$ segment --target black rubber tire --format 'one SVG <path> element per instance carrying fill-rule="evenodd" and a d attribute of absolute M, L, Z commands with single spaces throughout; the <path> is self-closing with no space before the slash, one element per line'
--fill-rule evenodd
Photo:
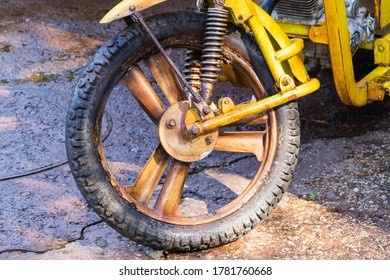
<path fill-rule="evenodd" d="M 66 125 L 66 144 L 68 158 L 73 175 L 83 195 L 92 208 L 114 229 L 131 240 L 159 250 L 176 251 L 193 251 L 220 246 L 238 239 L 250 230 L 271 212 L 287 190 L 292 178 L 294 168 L 296 164 L 300 141 L 299 114 L 295 103 L 290 103 L 275 109 L 278 128 L 278 140 L 276 153 L 270 172 L 262 188 L 255 197 L 239 210 L 221 220 L 212 223 L 193 226 L 183 226 L 166 223 L 153 219 L 137 211 L 135 207 L 122 198 L 111 184 L 109 175 L 104 170 L 98 150 L 101 141 L 98 134 L 104 107 L 111 90 L 124 73 L 123 64 L 129 61 L 129 56 L 141 54 L 145 47 L 151 45 L 150 41 L 137 24 L 132 24 L 105 44 L 92 58 L 80 77 L 71 102 Z M 197 13 L 173 13 L 154 17 L 146 20 L 158 39 L 163 40 L 173 35 L 182 36 L 202 36 L 206 20 L 205 15 Z M 231 41 L 247 51 L 250 61 L 264 87 L 270 95 L 275 93 L 274 82 L 260 51 L 249 35 L 231 26 L 229 33 L 241 34 Z"/>

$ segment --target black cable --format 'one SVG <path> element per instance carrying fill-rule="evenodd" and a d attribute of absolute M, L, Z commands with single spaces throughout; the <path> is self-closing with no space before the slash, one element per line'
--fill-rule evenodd
<path fill-rule="evenodd" d="M 68 164 L 68 163 L 67 159 L 66 161 L 62 161 L 57 163 L 52 163 L 48 165 L 34 169 L 21 173 L 19 173 L 4 177 L 0 177 L 0 182 L 19 178 L 28 176 L 33 175 L 57 168 L 64 165 Z M 102 142 L 106 141 L 107 139 L 110 135 L 112 131 L 113 127 L 113 121 L 111 116 L 107 113 L 105 113 L 105 115 L 107 122 L 107 133 L 105 137 L 103 138 Z"/>

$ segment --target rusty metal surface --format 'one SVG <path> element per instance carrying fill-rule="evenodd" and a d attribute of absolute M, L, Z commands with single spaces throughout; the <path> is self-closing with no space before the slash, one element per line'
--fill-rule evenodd
<path fill-rule="evenodd" d="M 159 53 L 147 59 L 146 62 L 147 65 L 160 87 L 164 94 L 170 104 L 174 104 L 181 100 L 184 100 L 186 97 L 182 88 L 176 76 L 169 63 L 162 54 Z"/>
<path fill-rule="evenodd" d="M 130 92 L 138 102 L 144 110 L 152 120 L 153 122 L 157 124 L 166 109 L 164 105 L 158 96 L 150 83 L 142 71 L 138 66 L 133 66 L 124 77 L 124 81 L 126 85 Z"/>
<path fill-rule="evenodd" d="M 198 161 L 208 156 L 213 151 L 218 135 L 218 131 L 214 131 L 192 139 L 187 127 L 186 122 L 193 123 L 200 120 L 200 116 L 191 109 L 190 101 L 183 101 L 185 102 L 180 102 L 172 106 L 165 112 L 160 121 L 159 127 L 158 129 L 159 139 L 166 152 L 176 159 L 186 162 L 193 162 Z M 170 127 L 169 122 L 175 123 L 176 124 Z M 207 141 L 211 136 L 213 142 Z M 186 113 L 190 110 L 190 114 Z"/>
<path fill-rule="evenodd" d="M 171 69 L 176 75 L 179 81 L 184 85 L 185 89 L 191 97 L 193 101 L 193 105 L 198 108 L 202 118 L 209 114 L 205 113 L 205 109 L 209 107 L 200 94 L 192 88 L 192 87 L 186 79 L 183 74 L 177 67 L 175 63 L 171 60 L 168 54 L 157 39 L 145 21 L 143 15 L 138 12 L 134 12 L 131 16 L 134 21 L 140 23 L 143 28 L 148 35 L 152 40 L 161 54 L 169 65 Z"/>
<path fill-rule="evenodd" d="M 223 151 L 245 153 L 251 153 L 255 155 L 260 163 L 263 159 L 264 148 L 263 143 L 263 138 L 266 132 L 255 132 L 230 132 L 220 133 L 214 149 L 219 151 Z"/>
<path fill-rule="evenodd" d="M 149 203 L 167 166 L 169 162 L 170 157 L 160 145 L 158 147 L 148 160 L 136 181 L 133 186 L 124 186 L 124 192 L 130 196 L 141 204 L 147 206 Z"/>

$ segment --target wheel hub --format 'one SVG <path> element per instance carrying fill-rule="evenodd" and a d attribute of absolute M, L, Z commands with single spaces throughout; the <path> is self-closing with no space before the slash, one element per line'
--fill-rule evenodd
<path fill-rule="evenodd" d="M 187 162 L 193 162 L 198 161 L 208 156 L 214 148 L 218 137 L 218 130 L 195 138 L 191 136 L 186 126 L 201 120 L 200 116 L 198 114 L 196 109 L 190 109 L 190 101 L 182 101 L 173 105 L 165 112 L 160 121 L 158 128 L 158 134 L 160 142 L 167 153 L 171 156 L 180 161 Z"/>

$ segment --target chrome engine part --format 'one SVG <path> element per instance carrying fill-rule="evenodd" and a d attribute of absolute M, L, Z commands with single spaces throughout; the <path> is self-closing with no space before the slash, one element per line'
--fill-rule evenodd
<path fill-rule="evenodd" d="M 325 17 L 324 4 L 323 0 L 282 0 L 277 3 L 272 14 L 273 19 L 289 22 L 311 25 L 315 25 L 326 21 Z M 360 6 L 359 0 L 344 0 L 345 2 L 347 13 L 348 26 L 350 37 L 351 52 L 354 54 L 362 43 L 370 43 L 374 41 L 375 20 L 371 15 L 368 9 Z M 318 60 L 322 67 L 326 67 L 330 64 L 324 60 L 324 52 L 323 47 L 318 53 L 317 48 L 311 47 L 310 50 L 305 49 L 305 56 L 311 59 L 311 64 L 313 64 L 313 59 Z M 315 55 L 320 53 L 320 56 Z"/>
<path fill-rule="evenodd" d="M 297 22 L 305 24 L 314 25 L 325 21 L 324 6 L 323 0 L 280 0 L 276 6 L 272 15 L 275 19 L 290 22 Z M 348 25 L 351 38 L 351 47 L 353 52 L 355 52 L 359 45 L 363 43 L 371 43 L 374 39 L 375 19 L 371 16 L 369 10 L 360 6 L 359 0 L 345 0 L 348 20 Z"/>
<path fill-rule="evenodd" d="M 356 52 L 356 51 L 362 43 L 369 43 L 373 42 L 374 38 L 375 24 L 375 20 L 370 14 L 367 8 L 363 7 L 359 7 L 359 0 L 346 0 L 346 4 L 348 20 L 348 27 L 350 35 L 350 41 L 352 54 Z"/>

